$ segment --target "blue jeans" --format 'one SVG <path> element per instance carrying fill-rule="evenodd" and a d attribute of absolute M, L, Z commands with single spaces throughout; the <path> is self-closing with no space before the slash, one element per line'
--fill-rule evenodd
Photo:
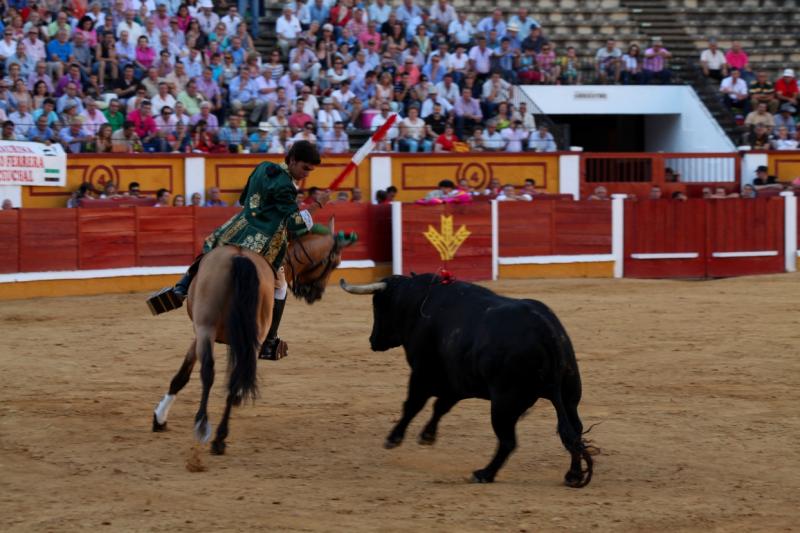
<path fill-rule="evenodd" d="M 430 140 L 426 139 L 422 139 L 421 141 L 411 138 L 403 138 L 398 141 L 398 150 L 401 152 L 409 152 L 413 153 L 420 152 L 430 152 L 432 149 L 432 144 Z"/>
<path fill-rule="evenodd" d="M 240 16 L 244 19 L 246 16 L 248 3 L 250 7 L 251 22 L 250 23 L 250 32 L 251 36 L 254 40 L 257 38 L 259 31 L 260 7 L 261 0 L 238 0 L 238 9 Z"/>

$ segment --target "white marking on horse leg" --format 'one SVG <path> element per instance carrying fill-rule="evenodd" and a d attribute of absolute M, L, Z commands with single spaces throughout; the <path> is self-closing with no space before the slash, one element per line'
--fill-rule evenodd
<path fill-rule="evenodd" d="M 206 420 L 205 423 L 205 430 L 203 433 L 203 428 L 201 427 L 202 421 L 196 423 L 194 429 L 195 438 L 199 442 L 203 444 L 207 443 L 210 439 L 212 434 L 212 424 Z"/>
<path fill-rule="evenodd" d="M 166 394 L 159 403 L 154 412 L 158 423 L 162 424 L 166 423 L 169 411 L 177 396 L 175 395 Z"/>

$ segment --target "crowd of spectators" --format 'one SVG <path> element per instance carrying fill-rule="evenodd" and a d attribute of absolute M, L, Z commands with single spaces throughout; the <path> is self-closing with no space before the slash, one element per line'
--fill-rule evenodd
<path fill-rule="evenodd" d="M 556 151 L 555 139 L 545 127 L 537 129 L 532 112 L 515 94 L 514 83 L 582 83 L 584 67 L 573 46 L 559 52 L 545 36 L 543 29 L 524 6 L 509 15 L 497 8 L 487 17 L 473 21 L 445 0 L 434 0 L 430 7 L 404 0 L 393 6 L 386 0 L 361 3 L 356 0 L 298 0 L 287 3 L 275 24 L 276 47 L 263 57 L 254 45 L 259 19 L 251 17 L 249 26 L 239 9 L 258 10 L 258 0 L 214 4 L 211 0 L 105 0 L 62 2 L 15 0 L 0 5 L 0 30 L 0 117 L 3 139 L 59 143 L 69 152 L 245 152 L 282 153 L 298 138 L 318 143 L 324 153 L 349 152 L 353 130 L 375 130 L 394 112 L 400 117 L 380 149 L 404 151 Z M 669 52 L 657 41 L 641 55 L 635 44 L 624 55 L 612 39 L 595 54 L 596 76 L 602 82 L 636 83 L 669 82 Z"/>
<path fill-rule="evenodd" d="M 723 53 L 715 39 L 710 39 L 707 48 L 701 52 L 700 63 L 703 73 L 706 77 L 719 83 L 719 91 L 722 102 L 746 128 L 742 143 L 758 150 L 796 150 L 800 142 L 800 132 L 796 126 L 800 101 L 800 93 L 794 70 L 790 68 L 784 68 L 773 82 L 766 71 L 752 69 L 749 60 L 749 56 L 738 41 L 733 41 L 729 50 Z"/>
<path fill-rule="evenodd" d="M 96 0 L 91 3 L 16 0 L 3 3 L 0 48 L 0 119 L 3 139 L 61 143 L 68 152 L 245 152 L 282 153 L 298 138 L 318 143 L 324 153 L 350 152 L 352 132 L 377 129 L 394 112 L 400 117 L 379 149 L 409 152 L 448 151 L 556 151 L 556 141 L 546 127 L 537 128 L 532 112 L 515 92 L 516 83 L 573 84 L 587 82 L 631 84 L 671 83 L 670 53 L 658 38 L 645 47 L 632 42 L 624 53 L 612 38 L 589 58 L 582 58 L 574 46 L 559 50 L 525 6 L 508 14 L 499 9 L 475 21 L 445 0 L 422 5 L 413 0 L 360 2 L 356 0 L 297 0 L 286 3 L 273 28 L 277 46 L 263 57 L 254 46 L 259 19 L 251 17 L 249 26 L 239 9 L 258 10 L 258 0 L 214 4 L 211 0 Z M 754 144 L 780 149 L 797 148 L 798 89 L 791 68 L 773 84 L 764 73 L 751 73 L 746 53 L 736 41 L 726 53 L 712 41 L 700 57 L 704 74 L 720 82 L 721 97 L 728 106 L 742 114 Z"/>

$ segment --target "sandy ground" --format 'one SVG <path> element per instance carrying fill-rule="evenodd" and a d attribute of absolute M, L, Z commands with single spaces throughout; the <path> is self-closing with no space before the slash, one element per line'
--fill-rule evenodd
<path fill-rule="evenodd" d="M 164 392 L 190 341 L 191 327 L 184 313 L 150 317 L 141 294 L 3 302 L 0 312 L 0 531 L 256 531 L 529 531 L 796 530 L 800 495 L 800 373 L 798 295 L 800 274 L 702 282 L 583 280 L 506 281 L 489 285 L 500 293 L 541 299 L 557 311 L 576 345 L 585 390 L 580 412 L 585 425 L 600 423 L 591 434 L 602 450 L 591 485 L 579 491 L 560 484 L 569 460 L 555 433 L 555 415 L 549 402 L 540 402 L 518 427 L 520 446 L 492 486 L 467 484 L 469 472 L 486 464 L 495 448 L 486 401 L 463 401 L 443 420 L 435 447 L 417 446 L 415 438 L 430 413 L 430 404 L 412 425 L 404 445 L 388 452 L 380 445 L 399 413 L 408 374 L 401 350 L 378 354 L 369 351 L 370 298 L 347 295 L 334 286 L 314 307 L 291 300 L 282 332 L 292 348 L 289 359 L 260 363 L 261 398 L 256 405 L 235 410 L 226 456 L 216 458 L 201 450 L 206 472 L 190 473 L 184 467 L 193 447 L 192 420 L 200 397 L 197 371 L 171 411 L 168 433 L 150 432 L 152 409 Z M 223 376 L 220 370 L 211 405 L 214 425 L 221 414 Z M 218 368 L 224 368 L 225 354 L 218 346 Z"/>

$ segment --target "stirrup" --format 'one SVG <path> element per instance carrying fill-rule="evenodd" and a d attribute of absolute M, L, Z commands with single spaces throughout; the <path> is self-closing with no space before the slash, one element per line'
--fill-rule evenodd
<path fill-rule="evenodd" d="M 272 360 L 279 360 L 288 356 L 288 344 L 279 338 L 267 339 L 262 346 L 261 351 L 259 355 L 259 359 Z"/>
<path fill-rule="evenodd" d="M 175 292 L 174 287 L 166 287 L 150 296 L 147 300 L 147 304 L 153 315 L 158 315 L 182 307 L 183 303 L 183 298 Z"/>

